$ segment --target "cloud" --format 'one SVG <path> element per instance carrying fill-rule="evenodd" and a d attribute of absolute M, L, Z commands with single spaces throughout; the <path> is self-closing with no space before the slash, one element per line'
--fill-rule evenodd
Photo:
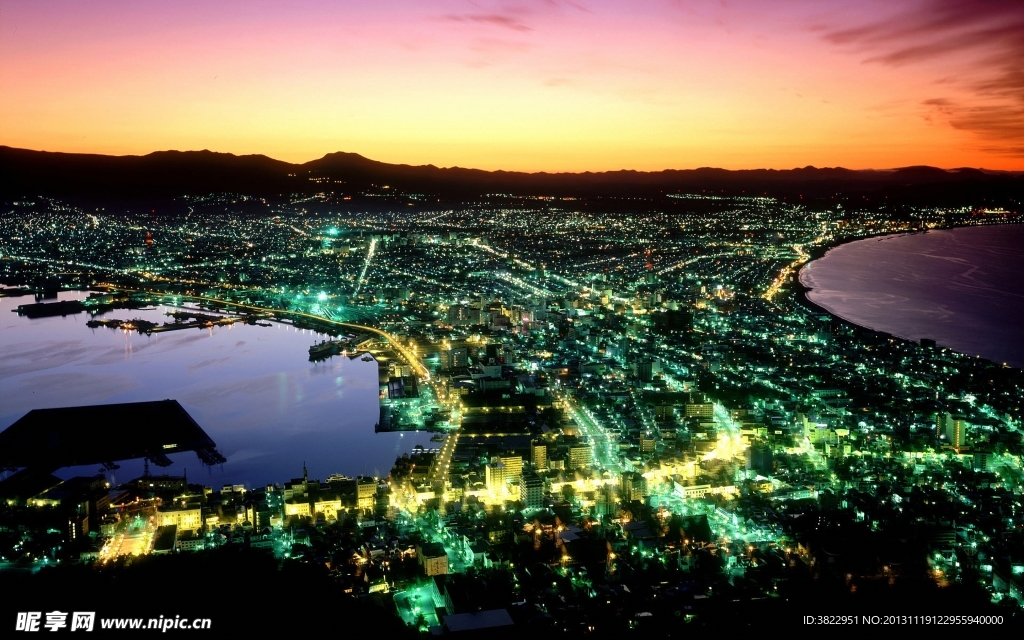
<path fill-rule="evenodd" d="M 1019 0 L 925 0 L 884 20 L 840 29 L 826 29 L 822 36 L 828 42 L 866 54 L 865 62 L 895 66 L 913 65 L 934 61 L 952 61 L 966 67 L 968 71 L 956 84 L 974 96 L 974 100 L 955 102 L 944 97 L 925 101 L 926 117 L 943 116 L 951 127 L 975 133 L 985 141 L 984 149 L 1019 156 L 1024 140 L 1024 7 Z M 941 82 L 950 83 L 949 77 L 942 77 Z"/>
<path fill-rule="evenodd" d="M 522 32 L 534 30 L 525 24 L 517 18 L 509 15 L 493 14 L 448 14 L 441 19 L 452 22 L 466 22 L 491 25 Z"/>
<path fill-rule="evenodd" d="M 568 0 L 535 0 L 531 2 L 520 2 L 511 4 L 504 2 L 469 2 L 477 11 L 452 13 L 441 16 L 440 20 L 448 22 L 499 28 L 524 33 L 534 31 L 536 27 L 529 22 L 542 21 L 565 13 L 565 9 L 578 13 L 593 13 L 584 3 Z"/>
<path fill-rule="evenodd" d="M 1002 153 L 1017 156 L 1024 156 L 1022 152 L 1024 139 L 1024 108 L 1011 109 L 1006 107 L 980 106 L 962 109 L 955 115 L 950 117 L 950 124 L 955 128 L 973 131 L 982 132 L 992 138 L 1001 138 L 1006 144 L 993 147 L 995 149 L 1003 149 Z"/>
<path fill-rule="evenodd" d="M 930 111 L 924 118 L 933 122 L 932 114 L 938 114 L 953 128 L 977 133 L 989 140 L 996 140 L 1000 144 L 987 144 L 981 148 L 986 152 L 1016 157 L 1024 157 L 1024 104 L 1015 108 L 1011 105 L 963 105 L 945 98 L 934 98 L 921 102 Z"/>
<path fill-rule="evenodd" d="M 592 11 L 585 4 L 580 3 L 567 0 L 561 3 L 562 5 L 567 6 L 581 12 L 592 13 Z M 549 4 L 558 5 L 558 3 L 553 1 L 554 0 L 549 0 Z"/>

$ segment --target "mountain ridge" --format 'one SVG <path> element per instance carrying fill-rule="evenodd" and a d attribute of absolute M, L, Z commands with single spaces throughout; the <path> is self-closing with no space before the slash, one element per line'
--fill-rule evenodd
<path fill-rule="evenodd" d="M 713 167 L 643 171 L 628 169 L 594 172 L 531 172 L 385 163 L 351 152 L 337 151 L 304 163 L 289 163 L 261 154 L 238 155 L 205 149 L 196 151 L 162 150 L 143 155 L 119 156 L 42 151 L 0 146 L 0 193 L 7 195 L 164 196 L 230 191 L 257 194 L 311 193 L 325 190 L 316 179 L 329 178 L 333 191 L 357 191 L 386 184 L 396 190 L 450 197 L 478 196 L 488 194 L 591 196 L 653 196 L 671 192 L 714 192 L 819 197 L 838 194 L 882 194 L 910 200 L 927 200 L 929 196 L 1019 199 L 1024 192 L 1024 174 L 965 167 L 946 169 L 923 165 L 882 169 L 853 170 L 842 167 L 797 167 L 790 169 L 767 168 L 730 170 Z"/>

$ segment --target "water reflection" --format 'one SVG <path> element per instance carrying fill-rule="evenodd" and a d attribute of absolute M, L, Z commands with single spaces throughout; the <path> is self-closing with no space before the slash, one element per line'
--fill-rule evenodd
<path fill-rule="evenodd" d="M 420 444 L 429 448 L 429 433 L 373 433 L 378 416 L 377 363 L 339 357 L 315 363 L 308 362 L 308 346 L 326 337 L 277 322 L 268 327 L 241 324 L 144 335 L 112 328 L 86 328 L 87 314 L 28 319 L 10 312 L 28 298 L 1 298 L 0 303 L 0 429 L 7 427 L 31 409 L 177 398 L 229 458 L 223 468 L 204 469 L 192 453 L 171 456 L 174 466 L 153 472 L 179 474 L 187 467 L 190 481 L 212 484 L 259 484 L 285 481 L 300 474 L 304 461 L 313 477 L 325 478 L 332 473 L 386 475 L 396 457 Z M 104 317 L 165 322 L 169 306 L 152 309 L 111 311 Z M 142 461 L 126 462 L 113 474 L 116 481 L 125 481 L 142 472 Z M 85 292 L 64 292 L 60 300 L 87 298 Z M 92 467 L 60 472 L 64 476 L 98 471 Z"/>

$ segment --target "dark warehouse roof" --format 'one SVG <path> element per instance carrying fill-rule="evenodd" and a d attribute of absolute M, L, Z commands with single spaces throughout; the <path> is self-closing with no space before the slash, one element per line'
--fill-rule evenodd
<path fill-rule="evenodd" d="M 187 450 L 212 450 L 217 446 L 176 400 L 157 401 L 32 410 L 0 434 L 0 465 L 7 467 L 37 467 L 53 470 L 67 466 L 94 464 L 145 457 L 156 457 Z"/>

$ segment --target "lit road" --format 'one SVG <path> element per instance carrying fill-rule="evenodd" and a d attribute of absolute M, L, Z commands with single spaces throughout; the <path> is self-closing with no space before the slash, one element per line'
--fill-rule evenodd
<path fill-rule="evenodd" d="M 366 274 L 375 252 L 376 240 L 371 238 L 368 248 L 367 255 L 362 270 L 358 279 L 353 293 L 353 297 L 358 296 L 361 287 L 365 280 Z"/>
<path fill-rule="evenodd" d="M 444 485 L 448 475 L 449 468 L 452 456 L 455 450 L 458 437 L 458 432 L 452 432 L 446 438 L 438 454 L 435 459 L 430 472 L 430 481 L 431 485 Z"/>
<path fill-rule="evenodd" d="M 539 287 L 533 285 L 504 271 L 493 272 L 495 277 L 521 289 L 540 296 L 547 297 L 555 297 L 556 294 L 546 289 Z"/>
<path fill-rule="evenodd" d="M 621 472 L 617 451 L 617 439 L 611 436 L 607 432 L 586 409 L 576 407 L 568 396 L 563 395 L 559 398 L 564 402 L 570 415 L 589 441 L 591 446 L 594 460 L 600 468 L 608 470 L 616 474 Z"/>
<path fill-rule="evenodd" d="M 731 437 L 740 437 L 740 428 L 734 420 L 730 417 L 725 409 L 722 405 L 715 403 L 714 408 L 714 415 L 719 431 L 724 431 Z"/>
<path fill-rule="evenodd" d="M 714 416 L 718 433 L 717 447 L 707 456 L 727 460 L 739 456 L 745 448 L 741 441 L 740 427 L 728 414 L 727 410 L 721 405 L 715 402 L 714 409 Z"/>
<path fill-rule="evenodd" d="M 647 433 L 653 435 L 659 433 L 653 420 L 649 406 L 639 398 L 635 388 L 630 388 L 630 396 L 640 415 L 642 425 Z"/>
<path fill-rule="evenodd" d="M 120 533 L 106 543 L 99 555 L 99 559 L 104 562 L 126 555 L 144 555 L 151 552 L 153 541 L 153 531 L 148 528 L 139 530 L 131 530 Z"/>

